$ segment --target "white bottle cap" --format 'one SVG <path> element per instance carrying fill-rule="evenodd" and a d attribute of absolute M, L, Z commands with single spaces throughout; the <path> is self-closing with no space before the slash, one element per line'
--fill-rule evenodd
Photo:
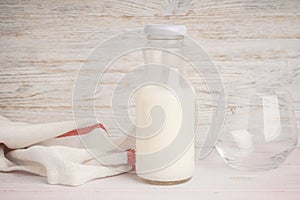
<path fill-rule="evenodd" d="M 144 28 L 144 33 L 148 35 L 154 35 L 171 36 L 180 36 L 186 34 L 187 29 L 186 26 L 182 25 L 146 25 Z"/>

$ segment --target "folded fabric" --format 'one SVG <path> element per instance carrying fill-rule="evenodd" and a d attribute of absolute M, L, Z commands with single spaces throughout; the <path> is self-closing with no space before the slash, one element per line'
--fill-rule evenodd
<path fill-rule="evenodd" d="M 76 123 L 73 121 L 69 121 L 50 123 L 32 124 L 17 122 L 13 122 L 4 117 L 0 116 L 0 171 L 7 172 L 20 170 L 47 177 L 48 184 L 62 184 L 66 185 L 77 186 L 97 178 L 102 178 L 120 174 L 131 170 L 134 163 L 134 141 L 126 136 L 112 139 L 107 133 L 103 125 L 99 123 L 95 124 L 93 120 L 87 119 L 82 120 Z M 88 142 L 92 141 L 92 147 Z M 111 141 L 110 145 L 107 141 Z M 83 143 L 88 143 L 87 146 Z M 96 154 L 91 151 L 97 152 Z"/>

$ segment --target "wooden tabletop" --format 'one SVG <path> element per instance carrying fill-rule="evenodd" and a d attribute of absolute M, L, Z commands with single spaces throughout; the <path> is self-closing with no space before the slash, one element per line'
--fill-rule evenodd
<path fill-rule="evenodd" d="M 227 166 L 217 152 L 213 152 L 210 156 L 203 160 L 198 160 L 195 173 L 192 179 L 188 182 L 184 184 L 172 186 L 161 186 L 149 185 L 139 180 L 135 174 L 123 174 L 118 176 L 102 179 L 98 179 L 78 187 L 73 187 L 47 184 L 46 178 L 28 174 L 20 173 L 0 173 L 0 189 L 1 199 L 10 200 L 28 199 L 32 200 L 39 199 L 88 199 L 118 199 L 122 198 L 127 199 L 207 199 L 213 200 L 218 199 L 261 199 L 280 200 L 299 199 L 300 193 L 300 149 L 298 148 L 291 154 L 281 167 L 271 171 L 261 172 L 238 171 Z"/>

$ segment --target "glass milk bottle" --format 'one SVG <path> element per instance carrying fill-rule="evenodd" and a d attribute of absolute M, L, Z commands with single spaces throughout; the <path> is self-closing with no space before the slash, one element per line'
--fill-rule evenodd
<path fill-rule="evenodd" d="M 143 50 L 145 64 L 150 65 L 150 70 L 146 71 L 144 76 L 156 76 L 161 77 L 163 84 L 148 84 L 138 89 L 135 96 L 136 110 L 136 123 L 138 127 L 147 127 L 155 121 L 161 122 L 160 127 L 154 127 L 146 129 L 136 128 L 136 172 L 139 178 L 146 182 L 154 184 L 167 185 L 183 183 L 191 179 L 194 169 L 194 141 L 195 119 L 195 106 L 194 91 L 187 79 L 181 80 L 185 75 L 184 65 L 187 63 L 174 52 L 180 55 L 186 28 L 185 26 L 175 25 L 151 25 L 145 27 L 144 31 L 147 36 L 148 48 Z M 163 69 L 154 71 L 151 75 L 151 64 L 162 64 L 171 68 L 169 70 Z M 155 114 L 152 109 L 156 106 L 160 107 L 164 112 L 164 114 Z M 170 91 L 171 87 L 175 92 Z M 149 137 L 140 137 L 145 135 Z"/>

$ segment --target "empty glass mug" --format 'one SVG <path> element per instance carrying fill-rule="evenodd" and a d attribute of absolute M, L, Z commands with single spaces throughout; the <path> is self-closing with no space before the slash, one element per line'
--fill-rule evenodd
<path fill-rule="evenodd" d="M 225 98 L 225 106 L 220 105 L 217 112 L 225 114 L 225 120 L 217 123 L 223 123 L 222 133 L 216 146 L 217 150 L 228 165 L 234 168 L 253 171 L 268 170 L 277 168 L 296 147 L 298 139 L 296 120 L 294 112 L 292 99 L 290 93 L 287 91 L 275 88 L 241 87 L 240 86 L 230 88 L 221 94 L 221 98 Z M 217 116 L 214 120 L 218 120 Z"/>

